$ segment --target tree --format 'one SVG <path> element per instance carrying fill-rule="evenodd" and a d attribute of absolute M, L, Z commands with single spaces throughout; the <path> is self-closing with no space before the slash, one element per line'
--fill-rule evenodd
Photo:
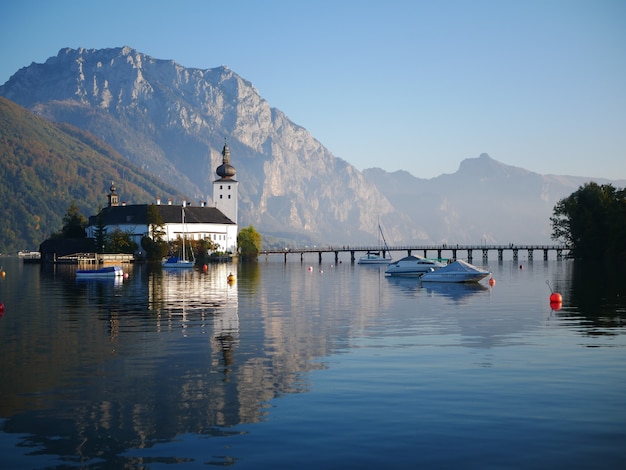
<path fill-rule="evenodd" d="M 256 231 L 253 226 L 249 226 L 249 227 L 241 229 L 237 238 L 238 250 L 243 261 L 249 261 L 256 260 L 261 250 L 261 243 L 262 239 L 261 234 Z"/>
<path fill-rule="evenodd" d="M 164 234 L 165 236 L 164 223 L 157 206 L 152 204 L 147 207 L 147 223 L 149 227 L 149 236 L 144 236 L 141 241 L 141 247 L 145 250 L 147 260 L 152 261 L 157 261 L 162 259 L 168 253 L 168 245 L 163 239 Z"/>
<path fill-rule="evenodd" d="M 97 218 L 97 225 L 94 234 L 97 249 L 100 253 L 104 253 L 105 246 L 107 242 L 107 230 L 106 226 L 104 222 L 104 217 L 101 206 L 99 208 Z"/>
<path fill-rule="evenodd" d="M 72 202 L 63 219 L 63 226 L 60 232 L 53 234 L 52 238 L 86 238 L 86 232 L 85 230 L 88 224 L 88 221 L 85 216 L 81 214 L 75 202 Z"/>
<path fill-rule="evenodd" d="M 573 255 L 580 258 L 604 258 L 613 257 L 624 258 L 626 251 L 626 189 L 615 189 L 611 184 L 599 185 L 593 181 L 582 186 L 568 197 L 558 201 L 553 210 L 553 215 L 550 219 L 552 226 L 552 239 L 563 242 L 569 247 Z"/>
<path fill-rule="evenodd" d="M 109 252 L 116 253 L 122 253 L 133 254 L 137 250 L 138 246 L 136 242 L 132 238 L 132 233 L 123 231 L 116 227 L 107 237 L 107 248 Z"/>

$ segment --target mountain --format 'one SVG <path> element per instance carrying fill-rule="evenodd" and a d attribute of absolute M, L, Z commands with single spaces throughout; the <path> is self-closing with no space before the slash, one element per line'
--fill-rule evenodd
<path fill-rule="evenodd" d="M 375 242 L 379 219 L 390 244 L 422 242 L 477 243 L 482 239 L 499 242 L 550 242 L 549 216 L 556 201 L 574 191 L 573 178 L 544 176 L 500 163 L 485 155 L 463 161 L 458 172 L 424 181 L 405 172 L 388 173 L 377 168 L 362 172 L 331 153 L 305 129 L 289 120 L 283 112 L 270 106 L 250 83 L 224 66 L 205 70 L 183 67 L 173 61 L 154 59 L 129 47 L 95 50 L 65 48 L 42 64 L 34 63 L 16 72 L 0 89 L 1 94 L 51 121 L 68 123 L 91 133 L 112 147 L 129 162 L 174 187 L 191 199 L 210 200 L 214 170 L 221 162 L 221 148 L 227 139 L 240 190 L 239 226 L 254 225 L 262 234 L 305 243 L 361 244 Z M 127 191 L 123 177 L 115 182 L 121 195 Z"/>
<path fill-rule="evenodd" d="M 482 154 L 478 157 L 463 160 L 457 172 L 443 175 L 430 179 L 419 179 L 404 171 L 389 173 L 377 168 L 363 170 L 365 177 L 382 192 L 397 210 L 408 215 L 411 219 L 428 221 L 429 230 L 424 237 L 425 242 L 432 241 L 444 243 L 549 243 L 551 232 L 550 218 L 555 205 L 559 200 L 568 196 L 591 179 L 582 177 L 543 175 L 496 161 L 486 154 Z M 611 184 L 621 187 L 626 185 L 625 180 L 596 179 L 597 184 Z"/>
<path fill-rule="evenodd" d="M 380 193 L 366 184 L 362 174 L 346 162 L 335 157 L 304 129 L 290 121 L 282 112 L 269 106 L 252 85 L 225 67 L 205 70 L 185 68 L 172 61 L 153 59 L 129 47 L 102 50 L 64 49 L 43 64 L 33 64 L 18 71 L 0 89 L 0 94 L 53 121 L 66 122 L 89 131 L 113 147 L 131 162 L 197 199 L 210 200 L 215 169 L 221 162 L 221 151 L 226 137 L 231 151 L 231 163 L 235 166 L 240 183 L 239 224 L 245 226 L 252 224 L 262 232 L 306 234 L 312 240 L 342 241 L 364 239 L 366 232 L 375 233 L 377 217 L 394 212 L 392 206 Z M 117 183 L 118 191 L 124 192 L 124 181 Z"/>
<path fill-rule="evenodd" d="M 36 116 L 21 106 L 0 96 L 0 153 L 2 160 L 0 167 L 0 204 L 2 208 L 2 223 L 0 227 L 0 253 L 10 253 L 22 249 L 36 249 L 45 238 L 62 228 L 62 220 L 71 204 L 75 203 L 86 217 L 95 213 L 106 204 L 106 196 L 112 181 L 124 181 L 126 202 L 149 203 L 155 200 L 156 195 L 180 199 L 180 193 L 131 164 L 113 149 L 87 132 L 63 123 L 54 123 Z"/>

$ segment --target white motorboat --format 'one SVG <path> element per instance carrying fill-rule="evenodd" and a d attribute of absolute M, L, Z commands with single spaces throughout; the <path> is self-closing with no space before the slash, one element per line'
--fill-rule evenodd
<path fill-rule="evenodd" d="M 421 277 L 422 282 L 436 282 L 461 283 L 478 282 L 491 274 L 490 272 L 481 268 L 475 266 L 462 260 L 458 260 L 451 263 L 446 266 L 431 272 L 424 273 Z"/>
<path fill-rule="evenodd" d="M 394 262 L 390 264 L 385 272 L 387 275 L 396 276 L 418 276 L 428 272 L 440 269 L 446 266 L 447 264 L 438 260 L 423 258 L 418 256 L 410 255 Z"/>
<path fill-rule="evenodd" d="M 386 241 L 380 225 L 378 223 L 379 241 L 380 249 L 375 251 L 368 251 L 365 256 L 359 258 L 358 264 L 375 264 L 379 265 L 384 264 L 388 264 L 393 261 L 390 254 L 389 248 Z"/>
<path fill-rule="evenodd" d="M 98 268 L 100 269 L 78 270 L 76 272 L 76 278 L 113 278 L 123 276 L 124 272 L 120 266 L 107 266 L 109 267 Z"/>
<path fill-rule="evenodd" d="M 390 264 L 393 260 L 389 257 L 382 255 L 378 252 L 368 251 L 366 255 L 359 258 L 358 264 Z"/>

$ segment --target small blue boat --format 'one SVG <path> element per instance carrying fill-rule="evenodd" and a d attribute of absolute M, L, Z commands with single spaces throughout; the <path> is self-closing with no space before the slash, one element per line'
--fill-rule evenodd
<path fill-rule="evenodd" d="M 119 276 L 123 276 L 124 274 L 121 266 L 110 266 L 102 268 L 89 270 L 76 270 L 76 278 L 115 278 Z"/>

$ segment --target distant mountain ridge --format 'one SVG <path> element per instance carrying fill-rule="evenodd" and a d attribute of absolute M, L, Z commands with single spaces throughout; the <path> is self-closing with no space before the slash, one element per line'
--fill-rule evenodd
<path fill-rule="evenodd" d="M 436 233 L 444 235 L 436 242 L 459 243 L 550 243 L 551 228 L 549 218 L 556 203 L 573 192 L 590 179 L 582 177 L 542 175 L 517 167 L 506 165 L 493 159 L 486 154 L 482 154 L 478 157 L 462 160 L 458 171 L 452 174 L 444 174 L 431 179 L 419 179 L 404 171 L 389 173 L 377 168 L 363 170 L 364 174 L 371 183 L 376 185 L 398 211 L 405 213 L 413 220 L 429 220 L 430 234 Z M 596 179 L 599 184 L 612 184 L 622 187 L 626 181 Z M 433 239 L 425 238 L 425 242 Z"/>
<path fill-rule="evenodd" d="M 221 162 L 221 149 L 226 138 L 240 185 L 240 226 L 254 225 L 260 232 L 306 243 L 374 243 L 379 220 L 391 244 L 414 242 L 478 242 L 482 239 L 500 242 L 549 242 L 549 216 L 557 200 L 570 194 L 587 179 L 544 176 L 497 162 L 486 155 L 462 161 L 458 172 L 424 181 L 405 172 L 388 173 L 379 169 L 358 170 L 345 161 L 333 155 L 305 129 L 290 121 L 283 112 L 271 107 L 250 83 L 225 67 L 202 70 L 182 67 L 173 61 L 155 59 L 128 47 L 98 50 L 64 49 L 43 64 L 33 64 L 18 71 L 0 89 L 0 94 L 53 121 L 66 122 L 91 132 L 140 168 L 171 185 L 191 199 L 210 200 L 214 170 Z M 117 182 L 118 192 L 124 193 L 124 180 Z"/>

